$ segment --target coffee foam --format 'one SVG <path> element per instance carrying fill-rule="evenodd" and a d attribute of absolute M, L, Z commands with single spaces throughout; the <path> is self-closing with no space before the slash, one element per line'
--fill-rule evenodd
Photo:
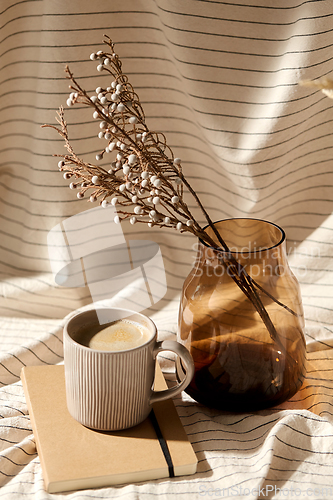
<path fill-rule="evenodd" d="M 151 336 L 149 331 L 147 328 L 140 324 L 130 320 L 125 319 L 123 320 L 116 321 L 94 335 L 90 340 L 88 346 L 91 349 L 107 351 L 119 351 L 132 349 L 141 345 L 147 342 Z"/>

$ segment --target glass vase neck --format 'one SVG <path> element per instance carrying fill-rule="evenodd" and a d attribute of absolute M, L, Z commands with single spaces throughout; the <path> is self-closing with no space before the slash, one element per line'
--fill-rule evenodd
<path fill-rule="evenodd" d="M 236 257 L 238 254 L 243 255 L 253 255 L 271 250 L 282 245 L 285 241 L 285 233 L 278 225 L 264 220 L 251 218 L 233 218 L 218 221 L 214 223 L 214 228 L 222 238 L 230 253 Z M 226 249 L 222 247 L 221 242 L 218 238 L 212 227 L 208 225 L 203 229 L 206 233 L 216 244 L 220 248 L 217 248 L 200 239 L 199 240 L 202 245 L 215 251 L 218 250 L 223 253 L 227 253 Z"/>

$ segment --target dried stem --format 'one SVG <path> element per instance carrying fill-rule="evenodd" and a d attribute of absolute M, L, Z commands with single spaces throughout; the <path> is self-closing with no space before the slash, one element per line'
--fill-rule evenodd
<path fill-rule="evenodd" d="M 258 289 L 291 313 L 296 314 L 273 297 L 252 279 L 237 261 L 218 231 L 195 191 L 183 174 L 180 159 L 175 157 L 167 144 L 164 134 L 154 132 L 149 130 L 145 122 L 145 115 L 138 96 L 122 70 L 122 65 L 118 56 L 114 51 L 114 44 L 108 36 L 104 41 L 109 50 L 91 54 L 90 59 L 98 61 L 97 70 L 109 74 L 112 78 L 111 86 L 105 88 L 97 87 L 95 95 L 89 96 L 77 81 L 68 66 L 65 71 L 70 82 L 70 95 L 67 101 L 68 106 L 80 103 L 92 108 L 94 117 L 100 124 L 99 138 L 106 140 L 106 145 L 96 157 L 96 161 L 102 161 L 110 152 L 113 159 L 108 170 L 103 167 L 87 163 L 78 157 L 71 146 L 63 108 L 59 109 L 57 120 L 60 127 L 52 125 L 43 125 L 55 129 L 64 140 L 67 154 L 57 156 L 62 158 L 58 164 L 66 179 L 71 179 L 70 189 L 78 189 L 77 198 L 84 198 L 87 192 L 90 192 L 89 202 L 98 202 L 105 208 L 110 203 L 117 207 L 116 224 L 127 219 L 131 224 L 145 223 L 149 226 L 166 227 L 174 228 L 181 232 L 190 232 L 215 249 L 221 251 L 221 260 L 234 281 L 257 310 L 273 340 L 279 342 L 276 330 L 260 298 Z M 215 241 L 198 223 L 183 198 L 184 188 L 192 195 L 216 238 Z"/>

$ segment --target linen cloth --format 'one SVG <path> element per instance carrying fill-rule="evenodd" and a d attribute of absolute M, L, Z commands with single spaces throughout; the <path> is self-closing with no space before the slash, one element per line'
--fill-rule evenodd
<path fill-rule="evenodd" d="M 0 276 L 0 454 L 0 497 L 7 500 L 27 498 L 124 498 L 128 499 L 175 498 L 333 498 L 333 371 L 333 319 L 332 303 L 333 244 L 332 101 L 319 92 L 298 86 L 299 80 L 331 76 L 333 60 L 333 3 L 322 0 L 241 0 L 227 2 L 212 0 L 106 0 L 92 1 L 2 0 L 0 7 L 1 44 L 0 117 Z M 55 114 L 60 104 L 65 104 L 69 91 L 63 68 L 67 62 L 82 85 L 91 93 L 106 77 L 96 72 L 96 63 L 88 60 L 91 52 L 101 49 L 105 32 L 116 42 L 116 49 L 144 107 L 149 128 L 164 132 L 175 155 L 182 158 L 184 171 L 213 220 L 234 217 L 253 217 L 269 220 L 282 226 L 287 233 L 289 262 L 301 285 L 306 324 L 306 338 L 309 354 L 308 376 L 300 393 L 279 408 L 237 415 L 224 413 L 201 406 L 184 393 L 174 402 L 199 461 L 197 475 L 55 495 L 46 494 L 20 377 L 21 366 L 62 363 L 62 329 L 66 316 L 92 302 L 87 288 L 68 289 L 56 286 L 51 272 L 47 249 L 47 234 L 57 223 L 92 206 L 77 199 L 59 172 L 53 153 L 64 153 L 62 141 L 53 130 L 39 128 L 43 123 L 55 123 Z M 160 243 L 169 287 L 164 298 L 146 312 L 157 324 L 160 338 L 176 338 L 180 289 L 195 257 L 195 238 L 169 230 L 133 226 L 122 228 L 128 238 L 144 237 Z M 79 155 L 92 163 L 100 147 L 97 127 L 89 110 L 76 107 L 65 110 L 73 146 Z M 165 371 L 172 370 L 167 354 L 161 359 Z M 189 206 L 203 223 L 202 217 L 188 197 Z"/>

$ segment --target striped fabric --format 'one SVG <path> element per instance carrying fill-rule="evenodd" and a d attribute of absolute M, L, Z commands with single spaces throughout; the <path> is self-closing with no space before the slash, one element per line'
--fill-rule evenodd
<path fill-rule="evenodd" d="M 213 498 L 333 498 L 333 350 L 333 235 L 332 102 L 321 93 L 298 85 L 299 80 L 330 76 L 333 64 L 333 3 L 329 0 L 88 0 L 1 0 L 0 7 L 0 372 L 0 498 L 7 500 L 53 497 L 44 493 L 43 479 L 19 374 L 22 366 L 60 363 L 63 355 L 62 328 L 65 316 L 91 302 L 88 288 L 66 289 L 55 285 L 49 263 L 46 238 L 50 229 L 66 218 L 92 206 L 77 199 L 59 172 L 53 153 L 63 153 L 63 143 L 53 130 L 39 128 L 43 123 L 55 123 L 56 108 L 65 103 L 69 92 L 63 69 L 67 62 L 86 90 L 92 92 L 103 79 L 88 55 L 100 49 L 104 33 L 114 40 L 124 68 L 141 99 L 149 127 L 164 132 L 176 156 L 182 157 L 184 172 L 214 220 L 237 216 L 261 218 L 280 224 L 287 232 L 289 261 L 302 286 L 309 360 L 308 376 L 299 394 L 281 407 L 257 413 L 225 414 L 196 404 L 186 393 L 174 400 L 184 426 L 199 458 L 196 476 L 72 493 L 63 498 L 124 498 L 128 499 Z M 175 338 L 181 286 L 195 256 L 195 238 L 168 230 L 133 226 L 123 228 L 128 237 L 151 239 L 160 243 L 168 281 L 167 295 L 147 312 L 157 324 L 160 338 Z M 76 106 L 65 111 L 72 143 L 79 155 L 93 162 L 100 145 L 91 111 Z M 203 220 L 189 197 L 189 207 Z M 162 360 L 165 369 L 170 370 L 167 354 Z M 138 291 L 130 296 L 135 304 Z"/>

